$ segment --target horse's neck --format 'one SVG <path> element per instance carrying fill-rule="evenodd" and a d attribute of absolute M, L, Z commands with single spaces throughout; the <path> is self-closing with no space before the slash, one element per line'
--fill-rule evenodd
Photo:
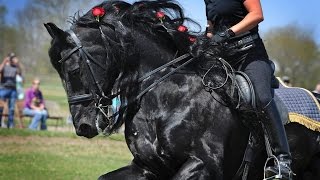
<path fill-rule="evenodd" d="M 141 33 L 138 33 L 138 37 L 136 41 L 136 44 L 139 49 L 140 55 L 139 53 L 140 59 L 139 74 L 143 76 L 145 73 L 149 72 L 154 69 L 161 66 L 166 63 L 172 60 L 176 51 L 172 48 L 172 44 L 160 44 L 160 41 L 156 41 L 155 39 L 156 37 L 149 36 L 145 34 Z"/>

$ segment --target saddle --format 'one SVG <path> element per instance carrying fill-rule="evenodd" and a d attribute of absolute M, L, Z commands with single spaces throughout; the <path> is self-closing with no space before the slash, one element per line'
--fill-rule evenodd
<path fill-rule="evenodd" d="M 236 71 L 235 74 L 235 78 L 238 88 L 240 99 L 240 110 L 251 109 L 256 109 L 256 104 L 255 91 L 251 82 L 249 78 L 245 73 L 240 71 Z M 271 84 L 271 88 L 276 89 L 280 87 L 280 83 L 279 82 L 274 75 L 273 77 L 272 75 Z M 282 106 L 282 105 L 278 97 L 275 97 L 275 99 L 276 103 Z M 270 60 L 270 64 L 274 72 L 275 67 L 273 63 Z"/>
<path fill-rule="evenodd" d="M 272 83 L 272 89 L 273 87 L 275 92 L 274 96 L 274 100 L 279 111 L 284 125 L 293 122 L 298 123 L 306 127 L 311 130 L 320 132 L 320 107 L 319 100 L 316 96 L 317 94 L 312 93 L 306 89 L 295 87 L 289 87 L 285 86 L 283 82 L 279 79 L 273 78 Z M 259 136 L 255 130 L 249 127 L 251 132 L 242 162 L 234 178 L 235 179 L 240 178 L 242 174 L 242 179 L 246 179 L 250 168 L 250 164 L 254 161 L 254 157 L 257 152 L 262 150 L 263 146 L 261 143 L 265 141 L 265 145 L 267 152 L 269 158 L 267 160 L 265 164 L 264 170 L 266 170 L 266 166 L 269 161 L 274 159 L 270 145 L 270 141 L 268 139 L 266 135 L 264 135 L 264 140 Z M 243 73 L 237 73 L 235 78 L 238 85 L 241 96 L 241 102 L 246 103 L 247 107 L 245 108 L 250 108 L 250 104 L 254 108 L 254 103 L 255 97 L 254 90 L 251 83 L 249 78 Z M 252 122 L 249 126 L 254 124 L 251 124 L 256 122 Z"/>
<path fill-rule="evenodd" d="M 271 87 L 273 88 L 275 93 L 274 98 L 278 109 L 282 118 L 284 125 L 293 122 L 298 123 L 314 131 L 320 132 L 320 105 L 319 100 L 320 95 L 309 91 L 305 89 L 297 87 L 289 87 L 284 84 L 280 78 L 273 78 Z M 240 100 L 241 104 L 240 110 L 242 109 L 255 108 L 255 93 L 249 78 L 245 74 L 238 71 L 235 78 L 238 84 L 239 89 L 239 93 L 241 96 Z"/>

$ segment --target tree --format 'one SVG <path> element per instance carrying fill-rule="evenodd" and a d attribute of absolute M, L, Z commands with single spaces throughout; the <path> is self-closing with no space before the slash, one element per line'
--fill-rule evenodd
<path fill-rule="evenodd" d="M 1 5 L 0 6 L 0 57 L 3 57 L 4 53 L 3 55 L 4 47 L 3 49 L 4 43 L 4 32 L 3 34 L 5 27 L 5 20 L 6 10 L 5 6 Z"/>
<path fill-rule="evenodd" d="M 0 5 L 0 25 L 4 25 L 5 23 L 5 16 L 7 12 L 6 7 L 4 5 Z"/>
<path fill-rule="evenodd" d="M 319 62 L 319 48 L 316 43 L 313 37 L 313 33 L 311 30 L 291 24 L 286 26 L 273 29 L 267 32 L 265 38 L 266 42 L 265 43 L 270 58 L 277 61 L 279 65 L 279 76 L 288 75 L 295 86 L 299 86 L 311 89 L 316 82 L 320 80 L 320 79 L 315 78 L 318 73 L 320 65 Z"/>
<path fill-rule="evenodd" d="M 1 61 L 4 56 L 5 56 L 10 52 L 16 52 L 18 48 L 17 47 L 18 43 L 19 45 L 19 34 L 18 30 L 11 26 L 6 25 L 5 16 L 7 12 L 6 7 L 2 5 L 0 5 L 0 53 Z"/>
<path fill-rule="evenodd" d="M 88 4 L 92 4 L 98 0 L 93 1 L 81 0 L 76 1 L 70 0 L 59 1 L 45 0 L 29 0 L 28 4 L 21 10 L 17 12 L 17 22 L 16 26 L 20 31 L 21 37 L 20 35 L 19 54 L 21 55 L 23 64 L 26 64 L 26 71 L 35 73 L 46 74 L 54 72 L 54 70 L 49 62 L 48 52 L 48 48 L 50 44 L 50 40 L 51 38 L 44 27 L 42 23 L 53 22 L 63 29 L 69 28 L 68 18 L 76 13 L 80 9 L 87 7 L 92 8 Z"/>

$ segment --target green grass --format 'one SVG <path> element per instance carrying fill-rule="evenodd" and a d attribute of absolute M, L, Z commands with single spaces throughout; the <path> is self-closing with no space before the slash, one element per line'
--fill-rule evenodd
<path fill-rule="evenodd" d="M 3 128 L 2 130 L 0 127 L 0 136 L 4 137 L 9 136 L 19 136 L 26 137 L 30 136 L 47 137 L 61 137 L 76 138 L 80 138 L 73 132 L 68 132 L 50 131 L 37 131 L 26 129 L 7 129 Z M 116 141 L 120 141 L 124 142 L 125 140 L 125 139 L 124 135 L 120 134 L 112 134 L 112 135 L 107 137 L 100 135 L 94 138 L 99 139 L 107 139 Z"/>
<path fill-rule="evenodd" d="M 0 136 L 4 137 L 9 136 L 19 136 L 26 137 L 31 136 L 48 137 L 62 137 L 77 138 L 77 136 L 75 133 L 71 132 L 65 132 L 47 131 L 35 131 L 27 129 L 0 129 Z"/>
<path fill-rule="evenodd" d="M 116 135 L 110 138 L 106 138 L 100 137 L 88 140 L 88 139 L 77 137 L 71 133 L 45 132 L 22 130 L 15 129 L 11 130 L 4 129 L 0 129 L 0 179 L 41 179 L 69 180 L 72 179 L 96 179 L 101 175 L 105 173 L 119 168 L 129 164 L 132 158 L 124 141 L 122 135 Z M 111 139 L 118 139 L 116 141 Z"/>
<path fill-rule="evenodd" d="M 43 131 L 33 131 L 26 129 L 0 129 L 0 180 L 43 180 L 51 179 L 56 180 L 78 180 L 96 179 L 101 175 L 129 164 L 132 159 L 132 157 L 124 140 L 124 136 L 120 134 L 115 134 L 109 137 L 99 136 L 89 140 L 88 139 L 79 137 L 73 132 Z M 41 89 L 45 99 L 58 103 L 61 114 L 69 115 L 66 95 L 58 76 L 53 76 L 41 77 Z M 24 88 L 29 88 L 33 77 L 26 77 Z M 54 126 L 56 122 L 48 119 L 47 126 Z M 27 126 L 30 120 L 24 117 L 24 125 Z M 58 126 L 61 127 L 61 122 Z"/>

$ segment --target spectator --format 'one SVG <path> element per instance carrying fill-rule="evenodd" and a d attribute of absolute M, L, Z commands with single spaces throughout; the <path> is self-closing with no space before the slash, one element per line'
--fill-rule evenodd
<path fill-rule="evenodd" d="M 292 85 L 290 81 L 290 78 L 287 76 L 283 76 L 282 79 L 285 85 L 289 87 L 292 87 Z"/>
<path fill-rule="evenodd" d="M 14 118 L 15 104 L 17 96 L 16 87 L 16 76 L 21 73 L 18 59 L 15 55 L 14 53 L 10 53 L 3 61 L 0 65 L 1 80 L 0 91 L 0 97 L 2 101 L 8 100 L 8 122 L 7 127 L 9 128 L 13 128 L 14 126 Z M 3 107 L 0 107 L 0 123 L 1 121 L 3 111 Z"/>
<path fill-rule="evenodd" d="M 23 114 L 29 116 L 33 116 L 33 118 L 31 124 L 29 125 L 29 129 L 37 130 L 40 121 L 41 124 L 40 127 L 40 130 L 46 130 L 47 128 L 46 122 L 48 114 L 46 109 L 45 106 L 44 99 L 41 90 L 39 89 L 40 81 L 39 79 L 34 79 L 32 83 L 32 87 L 28 89 L 27 90 L 25 94 L 25 106 L 23 112 Z"/>
<path fill-rule="evenodd" d="M 316 86 L 314 91 L 312 92 L 319 94 L 320 94 L 320 81 L 319 81 Z"/>

